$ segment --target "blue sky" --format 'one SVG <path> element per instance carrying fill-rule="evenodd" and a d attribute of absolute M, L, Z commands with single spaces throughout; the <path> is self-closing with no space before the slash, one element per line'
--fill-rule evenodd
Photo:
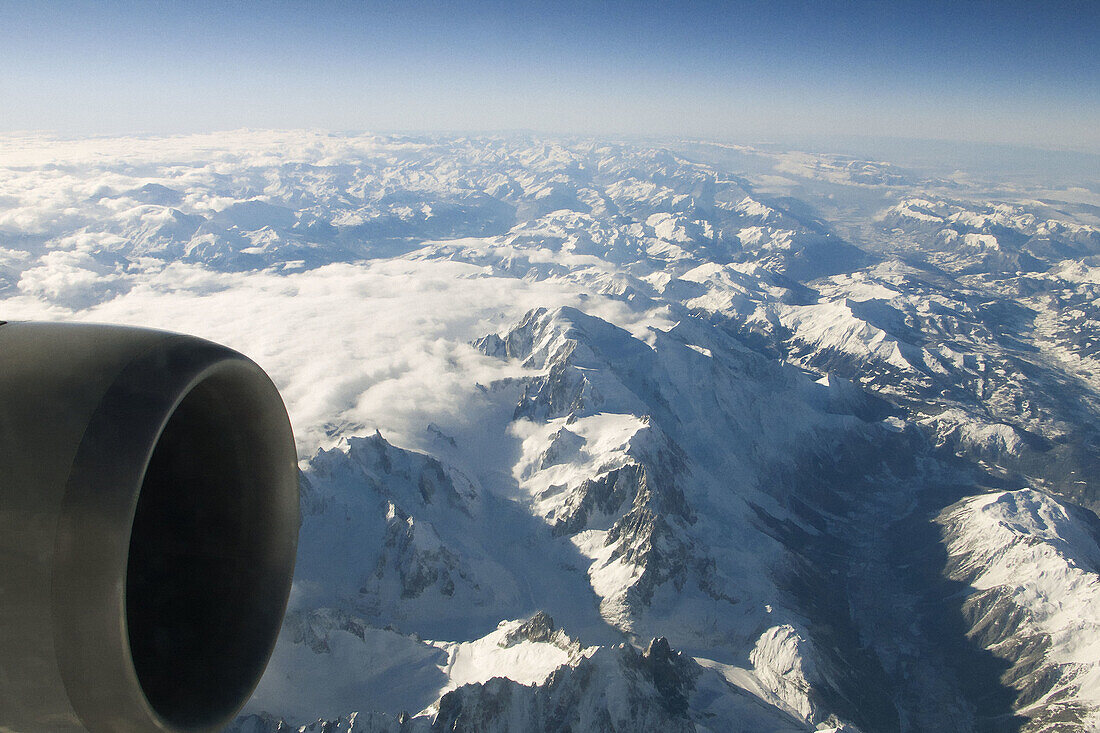
<path fill-rule="evenodd" d="M 0 130 L 48 129 L 74 133 L 181 132 L 247 127 L 313 127 L 340 130 L 531 130 L 587 134 L 670 135 L 753 141 L 828 135 L 866 135 L 999 142 L 1100 152 L 1100 2 L 733 2 L 729 3 L 279 2 L 0 2 Z"/>

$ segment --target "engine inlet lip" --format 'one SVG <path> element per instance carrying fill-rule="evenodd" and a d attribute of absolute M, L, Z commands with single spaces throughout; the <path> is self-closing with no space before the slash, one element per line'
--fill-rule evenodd
<path fill-rule="evenodd" d="M 88 422 L 71 467 L 59 517 L 51 591 L 51 610 L 58 669 L 73 709 L 88 730 L 140 730 L 198 733 L 220 730 L 234 716 L 258 682 L 274 644 L 288 596 L 297 541 L 298 508 L 295 446 L 281 398 L 263 370 L 245 357 L 225 347 L 190 337 L 167 335 L 120 370 Z M 269 639 L 266 648 L 245 663 L 241 698 L 185 721 L 161 714 L 147 694 L 136 670 L 127 622 L 127 569 L 135 515 L 152 456 L 168 423 L 189 394 L 203 382 L 229 373 L 250 381 L 263 396 L 262 427 L 280 464 L 285 464 L 271 488 L 273 532 L 279 537 L 269 562 L 284 571 L 271 590 L 272 612 L 261 622 Z"/>

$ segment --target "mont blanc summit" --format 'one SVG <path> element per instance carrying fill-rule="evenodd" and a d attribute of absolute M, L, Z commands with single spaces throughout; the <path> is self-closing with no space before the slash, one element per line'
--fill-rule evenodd
<path fill-rule="evenodd" d="M 73 139 L 9 136 L 0 164 L 0 316 L 149 325 L 198 334 L 248 353 L 272 376 L 285 398 L 299 443 L 302 526 L 290 608 L 268 672 L 231 732 L 324 731 L 1096 731 L 1100 723 L 1100 182 L 915 167 L 839 155 L 679 140 L 646 143 L 532 137 L 424 137 L 245 131 L 211 136 Z"/>

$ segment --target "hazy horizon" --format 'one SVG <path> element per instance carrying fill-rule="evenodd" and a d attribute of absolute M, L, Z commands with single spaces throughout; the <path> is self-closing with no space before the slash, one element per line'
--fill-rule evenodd
<path fill-rule="evenodd" d="M 545 134 L 670 136 L 752 141 L 844 136 L 1001 144 L 1100 153 L 1100 53 L 1090 39 L 1100 15 L 1097 6 L 1084 3 L 764 3 L 616 4 L 534 3 L 515 8 L 499 3 L 281 3 L 260 9 L 206 2 L 180 7 L 156 7 L 127 2 L 101 6 L 73 0 L 48 4 L 0 3 L 0 60 L 8 71 L 0 81 L 0 132 L 47 130 L 65 134 L 175 134 L 251 127 L 420 132 L 528 130 Z"/>

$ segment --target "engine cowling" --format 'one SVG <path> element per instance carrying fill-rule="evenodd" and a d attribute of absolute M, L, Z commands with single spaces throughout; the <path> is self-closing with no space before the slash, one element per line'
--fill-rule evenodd
<path fill-rule="evenodd" d="M 193 337 L 142 329 L 77 324 L 9 323 L 0 325 L 0 731 L 215 731 L 224 726 L 247 700 L 265 668 L 281 624 L 291 584 L 299 522 L 296 455 L 290 423 L 279 393 L 260 366 L 231 349 Z"/>

